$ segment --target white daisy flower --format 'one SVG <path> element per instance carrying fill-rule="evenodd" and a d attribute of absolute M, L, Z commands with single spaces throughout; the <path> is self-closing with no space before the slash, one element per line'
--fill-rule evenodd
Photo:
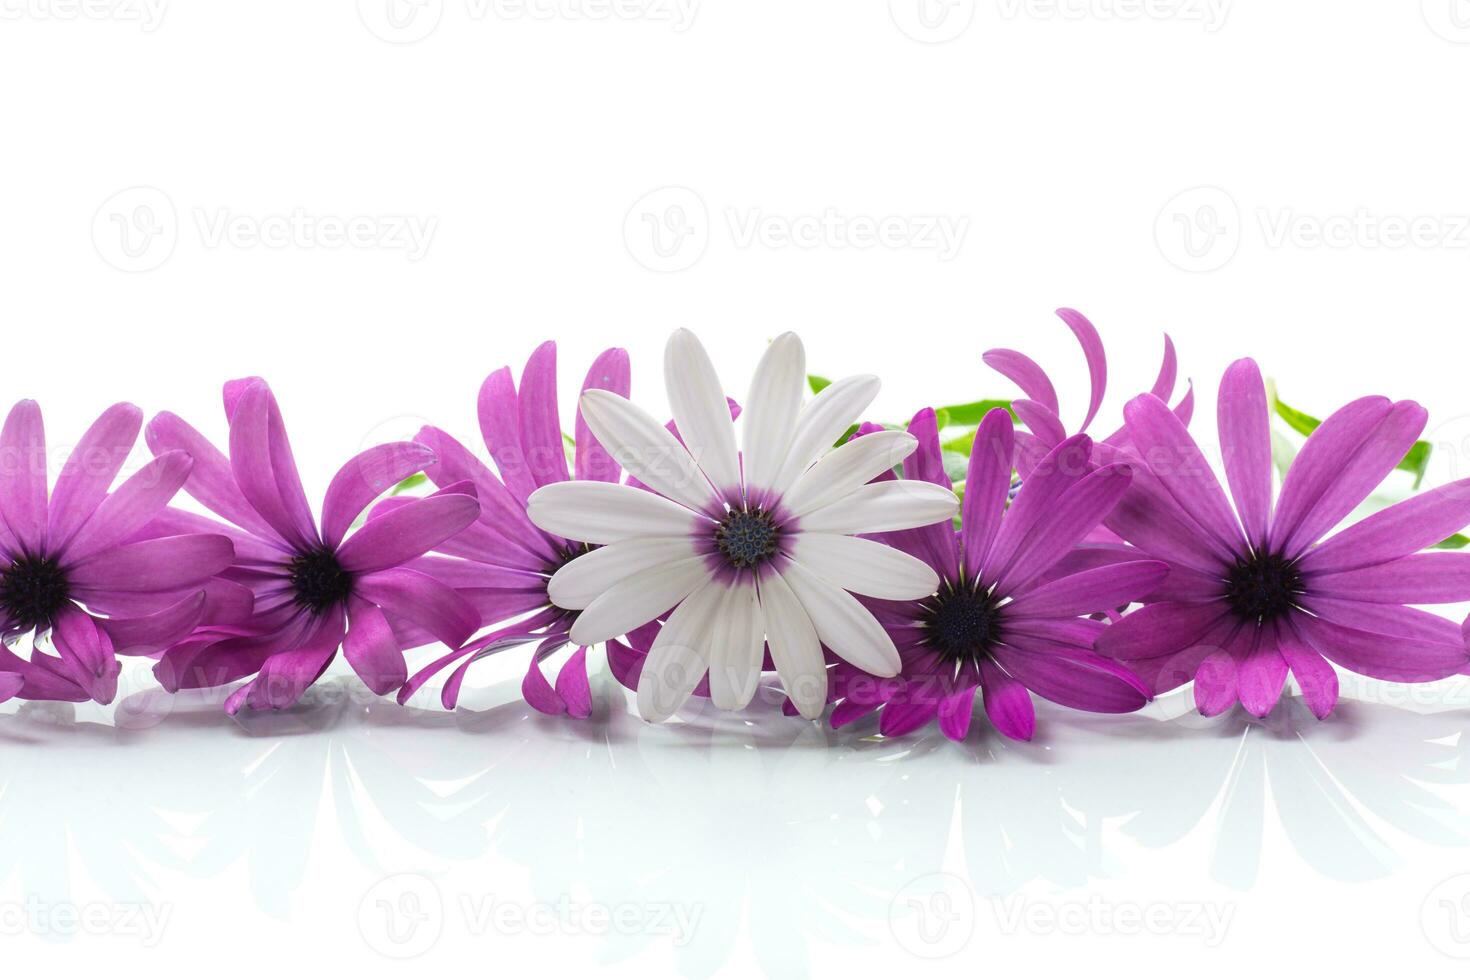
<path fill-rule="evenodd" d="M 612 391 L 588 390 L 581 396 L 582 415 L 597 439 L 642 487 L 579 480 L 542 486 L 529 497 L 528 515 L 545 532 L 601 546 L 564 565 L 550 580 L 549 597 L 560 608 L 579 611 L 570 633 L 574 644 L 590 645 L 616 638 L 671 611 L 643 665 L 637 698 L 640 715 L 653 722 L 667 719 L 684 703 L 708 671 L 712 702 L 721 709 L 740 709 L 752 701 L 767 646 L 786 692 L 805 718 L 819 718 L 826 705 L 827 673 L 822 647 L 864 671 L 883 677 L 896 676 L 901 665 L 895 645 L 878 621 L 852 594 L 884 600 L 912 600 L 933 594 L 940 582 L 928 563 L 860 535 L 911 528 L 951 520 L 959 506 L 953 491 L 926 481 L 879 479 L 914 452 L 917 442 L 909 433 L 883 430 L 831 448 L 872 402 L 880 387 L 874 376 L 855 376 L 835 382 L 802 406 L 806 383 L 804 347 L 794 333 L 773 341 L 757 368 L 743 412 L 740 452 L 723 387 L 703 346 L 691 332 L 680 329 L 667 342 L 664 373 L 678 435 Z"/>

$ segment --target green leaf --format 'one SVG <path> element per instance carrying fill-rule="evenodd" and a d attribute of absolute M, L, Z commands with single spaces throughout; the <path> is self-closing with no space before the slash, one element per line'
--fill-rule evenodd
<path fill-rule="evenodd" d="M 389 496 L 396 496 L 429 482 L 427 476 L 423 473 L 416 473 L 401 481 L 389 491 Z"/>
<path fill-rule="evenodd" d="M 1268 393 L 1277 415 L 1283 419 L 1289 427 L 1304 436 L 1310 436 L 1321 424 L 1321 420 L 1298 410 L 1281 401 L 1276 392 L 1274 383 L 1268 383 Z M 1424 441 L 1417 441 L 1396 468 L 1414 475 L 1414 486 L 1416 490 L 1424 479 L 1432 450 L 1432 445 Z"/>
<path fill-rule="evenodd" d="M 832 383 L 830 379 L 816 375 L 808 375 L 807 380 L 813 394 L 819 393 Z"/>
<path fill-rule="evenodd" d="M 967 430 L 964 434 L 941 443 L 941 449 L 946 452 L 955 453 L 967 457 L 972 453 L 974 440 L 978 431 L 978 427 Z"/>
<path fill-rule="evenodd" d="M 954 483 L 963 483 L 967 476 L 969 461 L 968 456 L 952 451 L 942 451 L 943 464 L 948 478 Z"/>
<path fill-rule="evenodd" d="M 981 400 L 964 404 L 945 406 L 936 409 L 936 415 L 947 420 L 940 428 L 946 425 L 965 426 L 978 426 L 988 412 L 999 407 L 1011 412 L 1011 402 L 1007 400 Z"/>
<path fill-rule="evenodd" d="M 1460 550 L 1470 546 L 1470 538 L 1462 534 L 1454 534 L 1449 538 L 1435 545 L 1434 548 L 1445 550 Z"/>

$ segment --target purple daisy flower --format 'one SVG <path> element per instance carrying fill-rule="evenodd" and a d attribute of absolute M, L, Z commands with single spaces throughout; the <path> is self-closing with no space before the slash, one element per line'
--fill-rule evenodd
<path fill-rule="evenodd" d="M 1067 438 L 1068 432 L 1060 417 L 1060 407 L 1055 387 L 1044 370 L 1026 355 L 1010 349 L 992 349 L 982 356 L 986 364 L 1016 384 L 1027 397 L 1011 402 L 1014 412 L 1030 431 L 1016 433 L 1017 467 L 1024 477 L 1051 450 Z M 1088 367 L 1090 382 L 1089 406 L 1078 433 L 1086 432 L 1100 409 L 1106 392 L 1107 374 L 1106 356 L 1100 336 L 1092 323 L 1075 309 L 1061 308 L 1055 312 L 1070 329 L 1080 344 Z M 1163 360 L 1151 393 L 1166 402 L 1172 397 L 1177 378 L 1177 358 L 1171 338 L 1165 333 Z M 1193 409 L 1193 390 L 1191 384 L 1174 410 L 1185 424 L 1189 423 Z M 1126 426 L 1101 441 L 1111 445 L 1127 445 Z"/>
<path fill-rule="evenodd" d="M 1016 438 L 1009 413 L 998 409 L 987 414 L 977 432 L 966 481 L 960 531 L 947 523 L 877 537 L 929 564 L 941 579 L 937 593 L 912 601 L 864 600 L 891 636 L 903 661 L 898 676 L 883 680 L 838 662 L 833 669 L 833 693 L 840 702 L 829 717 L 833 727 L 841 727 L 878 710 L 882 735 L 901 736 L 937 718 L 944 735 L 962 741 L 970 729 L 977 690 L 991 723 L 1007 737 L 1029 741 L 1036 725 L 1031 693 L 1081 711 L 1130 713 L 1147 703 L 1147 691 L 1128 669 L 1093 653 L 1094 640 L 1108 628 L 1093 614 L 1125 605 L 1151 593 L 1165 578 L 1169 567 L 1123 546 L 1081 544 L 1127 491 L 1131 477 L 1128 464 L 1092 465 L 1092 442 L 1085 434 L 1065 438 L 1042 458 L 1007 506 Z M 909 427 L 919 446 L 904 464 L 905 475 L 947 486 L 933 410 L 921 413 Z"/>
<path fill-rule="evenodd" d="M 196 461 L 183 488 L 225 523 L 170 508 L 152 523 L 151 531 L 208 530 L 227 535 L 235 546 L 235 562 L 222 576 L 254 597 L 250 613 L 239 620 L 211 623 L 165 651 L 154 673 L 167 690 L 213 687 L 255 675 L 227 699 L 226 710 L 288 708 L 326 670 L 340 646 L 357 675 L 378 695 L 396 690 L 407 678 L 403 650 L 438 640 L 457 647 L 480 625 L 476 611 L 450 587 L 407 564 L 471 525 L 480 511 L 471 485 L 463 483 L 371 519 L 349 535 L 353 524 L 375 499 L 404 479 L 434 463 L 434 453 L 425 446 L 406 442 L 376 446 L 352 458 L 332 479 L 322 504 L 320 529 L 307 502 L 277 403 L 264 380 L 248 378 L 225 384 L 224 401 L 229 427 L 228 459 L 179 417 L 163 412 L 148 423 L 147 442 L 156 454 L 183 449 Z"/>
<path fill-rule="evenodd" d="M 483 507 L 477 523 L 437 549 L 443 554 L 419 559 L 413 565 L 456 587 L 477 608 L 482 624 L 508 623 L 435 660 L 416 673 L 397 694 L 403 704 L 429 680 L 459 662 L 441 690 L 441 702 L 447 710 L 456 706 L 467 670 L 482 657 L 516 646 L 536 644 L 521 686 L 525 701 L 540 712 L 586 718 L 592 707 L 586 664 L 587 645 L 572 644 L 569 635 L 576 613 L 558 607 L 547 595 L 549 579 L 562 565 L 593 547 L 539 530 L 526 515 L 526 499 L 541 485 L 570 480 L 618 483 L 623 472 L 589 430 L 579 408 L 575 424 L 575 458 L 569 470 L 558 409 L 556 377 L 556 344 L 546 341 L 529 357 L 517 387 L 508 366 L 490 375 L 481 388 L 478 405 L 479 425 L 499 477 L 462 445 L 440 429 L 426 426 L 416 438 L 434 450 L 438 459 L 425 473 L 440 488 L 467 480 L 476 487 Z M 580 391 L 605 390 L 626 398 L 631 388 L 628 352 L 610 348 L 594 360 Z M 574 650 L 558 670 L 554 687 L 543 672 L 542 661 L 571 644 Z M 379 505 L 386 510 L 406 504 L 398 498 Z"/>
<path fill-rule="evenodd" d="M 111 406 L 87 431 L 63 465 L 53 488 L 48 486 L 47 453 L 41 410 L 34 400 L 16 403 L 0 431 L 0 518 L 0 702 L 17 695 L 27 699 L 110 702 L 115 697 L 120 654 L 153 654 L 190 632 L 206 608 L 205 584 L 232 561 L 231 541 L 217 534 L 183 533 L 139 539 L 139 532 L 168 504 L 189 475 L 193 460 L 183 451 L 159 455 L 109 493 L 136 440 L 143 419 L 140 409 L 127 403 Z M 29 632 L 35 639 L 29 661 L 14 654 L 9 644 Z M 42 652 L 35 641 L 48 637 L 56 655 Z"/>
<path fill-rule="evenodd" d="M 1129 403 L 1125 413 L 1132 442 L 1142 462 L 1129 493 L 1107 523 L 1127 541 L 1170 564 L 1170 576 L 1144 607 L 1125 617 L 1099 639 L 1098 652 L 1129 663 L 1156 695 L 1194 679 L 1194 697 L 1201 714 L 1217 715 L 1239 702 L 1252 714 L 1263 717 L 1275 707 L 1290 673 L 1314 714 L 1326 718 L 1338 700 L 1338 679 L 1331 663 L 1366 676 L 1397 682 L 1426 682 L 1455 674 L 1470 664 L 1459 624 L 1410 606 L 1470 600 L 1470 555 L 1420 552 L 1470 524 L 1470 479 L 1398 503 L 1335 534 L 1330 532 L 1392 472 L 1420 435 L 1428 417 L 1417 403 L 1369 397 L 1354 401 L 1327 419 L 1308 439 L 1286 475 L 1274 506 L 1269 412 L 1264 383 L 1255 361 L 1243 358 L 1228 369 L 1219 390 L 1219 433 L 1230 494 L 1226 492 L 1185 428 L 1158 398 L 1146 394 Z"/>

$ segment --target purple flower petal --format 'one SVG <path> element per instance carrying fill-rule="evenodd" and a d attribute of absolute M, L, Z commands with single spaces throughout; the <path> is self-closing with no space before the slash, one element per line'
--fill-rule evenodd
<path fill-rule="evenodd" d="M 1269 410 L 1266 399 L 1265 385 L 1255 361 L 1248 358 L 1235 361 L 1227 370 L 1220 384 L 1218 399 L 1218 426 L 1227 478 L 1248 541 L 1258 548 L 1265 545 L 1270 522 L 1272 499 L 1272 467 Z"/>
<path fill-rule="evenodd" d="M 1432 604 L 1470 601 L 1470 554 L 1446 553 L 1415 554 L 1381 564 L 1344 572 L 1311 575 L 1307 580 L 1309 593 L 1343 600 L 1397 604 Z"/>
<path fill-rule="evenodd" d="M 586 665 L 587 647 L 577 647 L 558 673 L 556 684 L 556 692 L 566 706 L 567 714 L 574 718 L 583 719 L 590 716 L 592 707 L 591 694 Z"/>
<path fill-rule="evenodd" d="M 1058 579 L 1031 591 L 1006 606 L 1006 617 L 1055 618 L 1082 616 L 1114 609 L 1145 598 L 1155 590 L 1169 572 L 1168 564 L 1152 561 L 1137 561 L 1113 564 Z"/>
<path fill-rule="evenodd" d="M 1463 644 L 1440 643 L 1417 638 L 1391 636 L 1340 626 L 1315 617 L 1301 616 L 1293 618 L 1293 624 L 1312 647 L 1329 660 L 1357 673 L 1382 680 L 1416 683 L 1438 680 L 1453 675 L 1470 664 L 1470 657 Z"/>
<path fill-rule="evenodd" d="M 1238 701 L 1237 675 L 1235 658 L 1226 650 L 1216 650 L 1208 655 L 1201 663 L 1195 676 L 1194 697 L 1197 709 L 1206 717 L 1218 716 L 1231 708 Z"/>
<path fill-rule="evenodd" d="M 417 441 L 429 447 L 437 455 L 437 461 L 425 468 L 426 475 L 440 489 L 468 480 L 474 483 L 481 508 L 480 524 L 511 552 L 499 558 L 502 563 L 540 569 L 557 560 L 558 555 L 551 539 L 532 524 L 526 514 L 524 501 L 516 498 L 506 486 L 463 446 L 442 430 L 425 426 L 417 435 Z"/>
<path fill-rule="evenodd" d="M 4 703 L 18 694 L 25 686 L 25 676 L 19 673 L 0 672 L 0 703 Z"/>
<path fill-rule="evenodd" d="M 566 713 L 567 706 L 561 697 L 547 680 L 540 666 L 541 655 L 539 650 L 531 658 L 522 682 L 522 697 L 534 709 L 544 714 L 557 715 Z"/>
<path fill-rule="evenodd" d="M 1185 427 L 1163 402 L 1146 393 L 1130 401 L 1124 409 L 1130 437 L 1143 460 L 1181 509 L 1220 544 L 1235 554 L 1243 554 L 1246 550 L 1239 523 L 1217 478 Z"/>
<path fill-rule="evenodd" d="M 470 525 L 479 514 L 479 504 L 474 496 L 461 492 L 445 493 L 418 499 L 366 523 L 347 539 L 336 552 L 342 568 L 355 573 L 372 572 L 390 568 L 422 555 Z"/>
<path fill-rule="evenodd" d="M 1436 544 L 1470 524 L 1470 478 L 1428 491 L 1375 513 L 1331 538 L 1305 556 L 1299 564 L 1303 572 L 1322 573 L 1347 571 L 1379 564 L 1406 556 Z"/>
<path fill-rule="evenodd" d="M 1248 632 L 1255 634 L 1244 656 L 1237 660 L 1237 684 L 1239 700 L 1247 712 L 1259 718 L 1264 718 L 1274 709 L 1282 694 L 1288 671 L 1287 664 L 1279 650 L 1275 626 L 1269 629 L 1262 627 Z"/>
<path fill-rule="evenodd" d="M 1014 428 L 1009 414 L 1003 409 L 994 409 L 986 414 L 977 430 L 972 447 L 962 507 L 963 560 L 967 574 L 974 578 L 985 564 L 1005 514 L 1011 480 L 1014 445 Z"/>
<path fill-rule="evenodd" d="M 31 554 L 45 554 L 45 538 L 48 520 L 47 492 L 48 488 L 46 447 L 43 422 L 39 406 L 34 400 L 22 400 L 14 406 L 0 431 L 0 511 L 11 533 L 24 551 Z"/>
<path fill-rule="evenodd" d="M 1048 519 L 1060 497 L 1094 469 L 1090 460 L 1093 444 L 1089 437 L 1078 434 L 1057 445 L 1025 479 L 1015 499 L 1007 510 L 984 566 L 980 579 L 982 585 L 992 585 L 1013 562 L 1015 554 L 1034 530 Z"/>
<path fill-rule="evenodd" d="M 434 452 L 426 446 L 412 442 L 398 442 L 372 447 L 349 460 L 334 476 L 325 495 L 322 510 L 322 535 L 324 543 L 333 548 L 337 547 L 352 524 L 373 501 L 402 481 L 435 462 Z"/>
<path fill-rule="evenodd" d="M 938 714 L 940 731 L 952 741 L 963 742 L 967 736 L 972 720 L 976 687 L 968 686 L 945 696 L 939 703 Z"/>
<path fill-rule="evenodd" d="M 427 575 L 405 568 L 393 568 L 362 575 L 354 584 L 354 592 L 363 599 L 381 606 L 388 612 L 420 625 L 443 642 L 453 647 L 461 646 L 481 625 L 480 616 L 466 600 L 453 590 Z"/>
<path fill-rule="evenodd" d="M 579 407 L 576 415 L 574 475 L 577 480 L 595 480 L 605 482 L 618 482 L 621 476 L 621 468 L 596 438 L 586 424 Z M 614 348 L 603 352 L 592 364 L 582 386 L 582 392 L 593 389 L 608 390 L 627 398 L 631 390 L 630 363 L 627 351 L 620 348 Z"/>
<path fill-rule="evenodd" d="M 1148 605 L 1130 613 L 1104 631 L 1097 640 L 1096 649 L 1099 654 L 1121 661 L 1147 660 L 1172 655 L 1190 646 L 1221 620 L 1231 616 L 1229 608 L 1222 602 L 1195 604 L 1160 602 Z"/>
<path fill-rule="evenodd" d="M 102 502 L 136 442 L 142 423 L 142 412 L 136 405 L 120 403 L 109 407 L 89 428 L 68 457 L 58 477 L 50 498 L 48 539 L 53 552 L 62 549 Z"/>
<path fill-rule="evenodd" d="M 66 545 L 57 552 L 63 563 L 70 564 L 99 553 L 130 538 L 159 516 L 184 484 L 192 467 L 192 460 L 186 453 L 175 451 L 159 455 L 141 468 L 97 506 Z"/>
<path fill-rule="evenodd" d="M 570 480 L 570 476 L 557 403 L 556 366 L 556 344 L 549 341 L 539 346 L 532 354 L 523 370 L 517 398 L 520 443 L 530 478 L 538 486 Z"/>
<path fill-rule="evenodd" d="M 144 434 L 149 448 L 156 456 L 172 451 L 184 451 L 194 462 L 184 489 L 201 504 L 226 521 L 272 543 L 282 544 L 282 539 L 254 510 L 239 491 L 227 458 L 196 430 L 174 414 L 165 412 L 153 417 Z"/>
<path fill-rule="evenodd" d="M 106 632 L 116 653 L 122 655 L 134 655 L 155 653 L 185 638 L 200 622 L 206 608 L 207 596 L 203 590 L 191 594 L 155 613 L 135 618 L 111 618 L 99 621 L 98 626 Z"/>
<path fill-rule="evenodd" d="M 992 652 L 995 660 L 1008 674 L 1034 693 L 1050 701 L 1079 710 L 1108 713 L 1125 713 L 1137 710 L 1147 703 L 1148 697 L 1144 686 L 1130 670 L 1118 663 L 1095 655 L 1059 648 L 1051 650 L 1022 641 L 1025 645 L 997 645 Z"/>
<path fill-rule="evenodd" d="M 1206 531 L 1184 511 L 1156 476 L 1144 466 L 1135 466 L 1132 485 L 1105 522 L 1106 527 L 1152 557 L 1208 574 L 1213 574 L 1234 564 L 1236 554 Z M 1098 452 L 1099 461 L 1135 461 L 1137 457 L 1099 445 Z"/>
<path fill-rule="evenodd" d="M 187 534 L 141 541 L 120 545 L 80 561 L 68 569 L 68 580 L 76 591 L 76 597 L 86 602 L 88 594 L 164 592 L 172 592 L 199 587 L 232 563 L 234 553 L 230 540 L 222 535 L 206 534 Z"/>
<path fill-rule="evenodd" d="M 1343 600 L 1321 596 L 1311 596 L 1304 601 L 1304 608 L 1321 619 L 1347 628 L 1438 643 L 1454 645 L 1460 642 L 1455 623 L 1431 612 L 1400 605 Z"/>
<path fill-rule="evenodd" d="M 1020 420 L 1040 442 L 1047 446 L 1055 446 L 1066 438 L 1066 430 L 1059 417 L 1044 405 L 1028 399 L 1017 399 L 1012 402 L 1012 409 Z"/>
<path fill-rule="evenodd" d="M 524 508 L 528 496 L 536 489 L 537 484 L 525 459 L 521 441 L 518 397 L 512 375 L 508 367 L 499 369 L 486 378 L 479 393 L 478 410 L 481 432 L 500 476 L 508 489 Z"/>
<path fill-rule="evenodd" d="M 359 678 L 377 695 L 384 696 L 402 686 L 408 677 L 403 652 L 383 612 L 375 605 L 354 594 L 348 601 L 348 626 L 342 646 L 345 657 Z"/>
<path fill-rule="evenodd" d="M 1278 648 L 1302 691 L 1303 697 L 1309 708 L 1318 719 L 1326 719 L 1334 709 L 1339 697 L 1339 679 L 1331 664 L 1307 643 L 1289 622 L 1278 629 Z"/>
<path fill-rule="evenodd" d="M 1054 416 L 1059 412 L 1059 404 L 1055 390 L 1047 375 L 1032 359 L 1017 351 L 1006 349 L 991 349 L 983 355 L 984 363 L 1016 384 L 1028 398 L 1050 410 Z"/>
<path fill-rule="evenodd" d="M 1367 497 L 1395 468 L 1412 446 L 1426 424 L 1427 412 L 1414 402 L 1399 402 L 1390 407 L 1370 431 L 1356 430 L 1349 454 L 1328 455 L 1342 446 L 1336 438 L 1328 442 L 1328 451 L 1306 456 L 1310 442 L 1326 429 L 1327 421 L 1308 439 L 1292 468 L 1306 464 L 1309 476 L 1314 468 L 1327 470 L 1316 480 L 1307 479 L 1296 485 L 1297 494 L 1291 499 L 1298 504 L 1313 490 L 1320 490 L 1315 500 L 1293 525 L 1284 522 L 1272 530 L 1273 539 L 1287 556 L 1296 557 L 1334 527 Z M 1282 492 L 1282 510 L 1284 514 L 1290 477 Z"/>
<path fill-rule="evenodd" d="M 1085 431 L 1095 418 L 1105 395 L 1107 374 L 1104 348 L 1097 330 L 1089 320 L 1075 309 L 1062 308 L 1055 312 L 1068 325 L 1081 346 L 1088 365 L 1090 380 L 1090 399 L 1088 411 L 1078 431 Z"/>
<path fill-rule="evenodd" d="M 926 698 L 923 694 L 914 693 L 914 685 L 907 685 L 901 699 L 890 701 L 884 705 L 880 712 L 880 734 L 886 737 L 899 737 L 913 732 L 935 718 L 937 713 L 938 701 Z"/>
<path fill-rule="evenodd" d="M 100 703 L 108 703 L 115 692 L 118 667 L 110 639 L 99 627 L 93 618 L 73 603 L 66 603 L 56 617 L 52 637 L 57 651 L 69 669 L 73 680 Z"/>
<path fill-rule="evenodd" d="M 1112 511 L 1129 486 L 1132 472 L 1126 465 L 1110 464 L 1091 473 L 1059 496 L 1046 519 L 1015 551 L 1009 565 L 989 570 L 997 576 L 996 587 L 1000 595 L 1007 595 L 1045 572 L 1075 546 Z"/>
<path fill-rule="evenodd" d="M 1338 481 L 1344 469 L 1350 465 L 1358 448 L 1388 414 L 1392 403 L 1379 395 L 1355 400 L 1332 414 L 1309 436 L 1287 473 L 1277 502 L 1276 514 L 1271 533 L 1272 549 L 1280 550 L 1328 489 Z"/>
<path fill-rule="evenodd" d="M 994 727 L 1006 737 L 1021 741 L 1031 741 L 1035 732 L 1035 712 L 1030 693 L 1022 683 L 1011 677 L 988 659 L 982 659 L 980 663 L 982 699 L 987 716 Z"/>
<path fill-rule="evenodd" d="M 268 386 L 256 382 L 240 394 L 230 426 L 230 464 L 236 485 L 250 505 L 282 539 L 299 551 L 309 550 L 317 544 L 317 534 L 304 498 L 276 403 Z"/>
<path fill-rule="evenodd" d="M 247 687 L 249 692 L 237 701 L 234 695 L 226 703 L 227 712 L 236 714 L 243 704 L 254 710 L 283 710 L 297 703 L 302 695 L 323 673 L 342 644 L 345 630 L 344 615 L 340 606 L 320 618 L 312 633 L 301 647 L 272 655 L 265 661 L 255 679 Z M 237 417 L 246 405 L 243 399 Z"/>

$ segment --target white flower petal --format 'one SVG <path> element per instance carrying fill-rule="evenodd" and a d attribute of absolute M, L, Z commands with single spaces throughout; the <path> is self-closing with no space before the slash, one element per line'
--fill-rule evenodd
<path fill-rule="evenodd" d="M 910 456 L 918 446 L 918 440 L 908 432 L 885 430 L 854 439 L 827 453 L 799 477 L 781 499 L 783 507 L 795 517 L 834 502 L 883 473 L 892 470 Z"/>
<path fill-rule="evenodd" d="M 929 564 L 901 550 L 870 540 L 846 535 L 802 532 L 794 536 L 789 551 L 791 557 L 807 569 L 838 588 L 872 598 L 900 601 L 920 599 L 934 594 L 940 586 L 939 575 Z"/>
<path fill-rule="evenodd" d="M 742 416 L 742 444 L 746 483 L 748 487 L 763 490 L 771 489 L 786 458 L 807 384 L 805 355 L 802 343 L 796 334 L 788 332 L 776 338 L 767 349 L 755 371 Z"/>
<path fill-rule="evenodd" d="M 723 387 L 704 347 L 691 331 L 680 328 L 669 338 L 665 353 L 665 382 L 675 422 L 686 448 L 715 489 L 727 495 L 739 492 L 740 475 L 733 424 Z"/>
<path fill-rule="evenodd" d="M 800 414 L 786 456 L 770 489 L 778 495 L 784 493 L 811 464 L 830 448 L 862 414 L 877 395 L 880 385 L 878 378 L 868 375 L 845 378 L 835 382 L 816 395 Z"/>
<path fill-rule="evenodd" d="M 651 489 L 696 511 L 708 511 L 717 504 L 714 491 L 688 451 L 670 431 L 645 412 L 621 396 L 603 389 L 590 389 L 582 393 L 580 405 L 586 423 L 611 456 L 631 475 Z"/>
<path fill-rule="evenodd" d="M 754 579 L 743 575 L 737 584 L 729 588 L 712 636 L 709 672 L 711 700 L 717 708 L 724 710 L 738 710 L 748 705 L 754 696 L 760 677 L 765 646 L 764 623 Z"/>
<path fill-rule="evenodd" d="M 693 539 L 687 536 L 655 538 L 637 538 L 595 549 L 562 566 L 552 577 L 548 585 L 548 594 L 551 602 L 563 609 L 574 610 L 584 609 L 600 595 L 627 577 L 654 567 L 694 557 L 696 553 Z"/>
<path fill-rule="evenodd" d="M 803 516 L 799 521 L 799 530 L 845 534 L 873 533 L 918 527 L 950 520 L 958 510 L 958 500 L 951 490 L 925 481 L 893 480 L 866 484 L 834 503 Z"/>
<path fill-rule="evenodd" d="M 705 527 L 712 529 L 713 522 L 655 493 L 632 487 L 595 481 L 569 481 L 547 485 L 533 492 L 528 500 L 527 513 L 531 521 L 544 531 L 575 541 L 608 544 L 636 537 L 669 537 L 690 535 Z"/>
<path fill-rule="evenodd" d="M 642 667 L 638 686 L 637 701 L 640 716 L 651 722 L 665 721 L 684 704 L 707 671 L 709 642 L 727 587 L 712 578 L 681 603 L 661 629 Z"/>
<path fill-rule="evenodd" d="M 601 594 L 581 612 L 572 626 L 570 637 L 578 646 L 588 646 L 620 636 L 650 622 L 679 603 L 714 576 L 704 557 L 694 557 L 650 568 L 621 579 Z"/>
<path fill-rule="evenodd" d="M 811 719 L 819 718 L 825 710 L 827 693 L 827 672 L 816 630 L 797 597 L 781 575 L 768 567 L 762 574 L 759 585 L 761 609 L 773 661 L 787 694 L 803 717 Z"/>
<path fill-rule="evenodd" d="M 870 612 L 848 593 L 830 584 L 796 562 L 792 562 L 781 573 L 807 614 L 821 642 L 836 655 L 859 669 L 880 677 L 896 676 L 903 665 L 891 638 Z"/>

